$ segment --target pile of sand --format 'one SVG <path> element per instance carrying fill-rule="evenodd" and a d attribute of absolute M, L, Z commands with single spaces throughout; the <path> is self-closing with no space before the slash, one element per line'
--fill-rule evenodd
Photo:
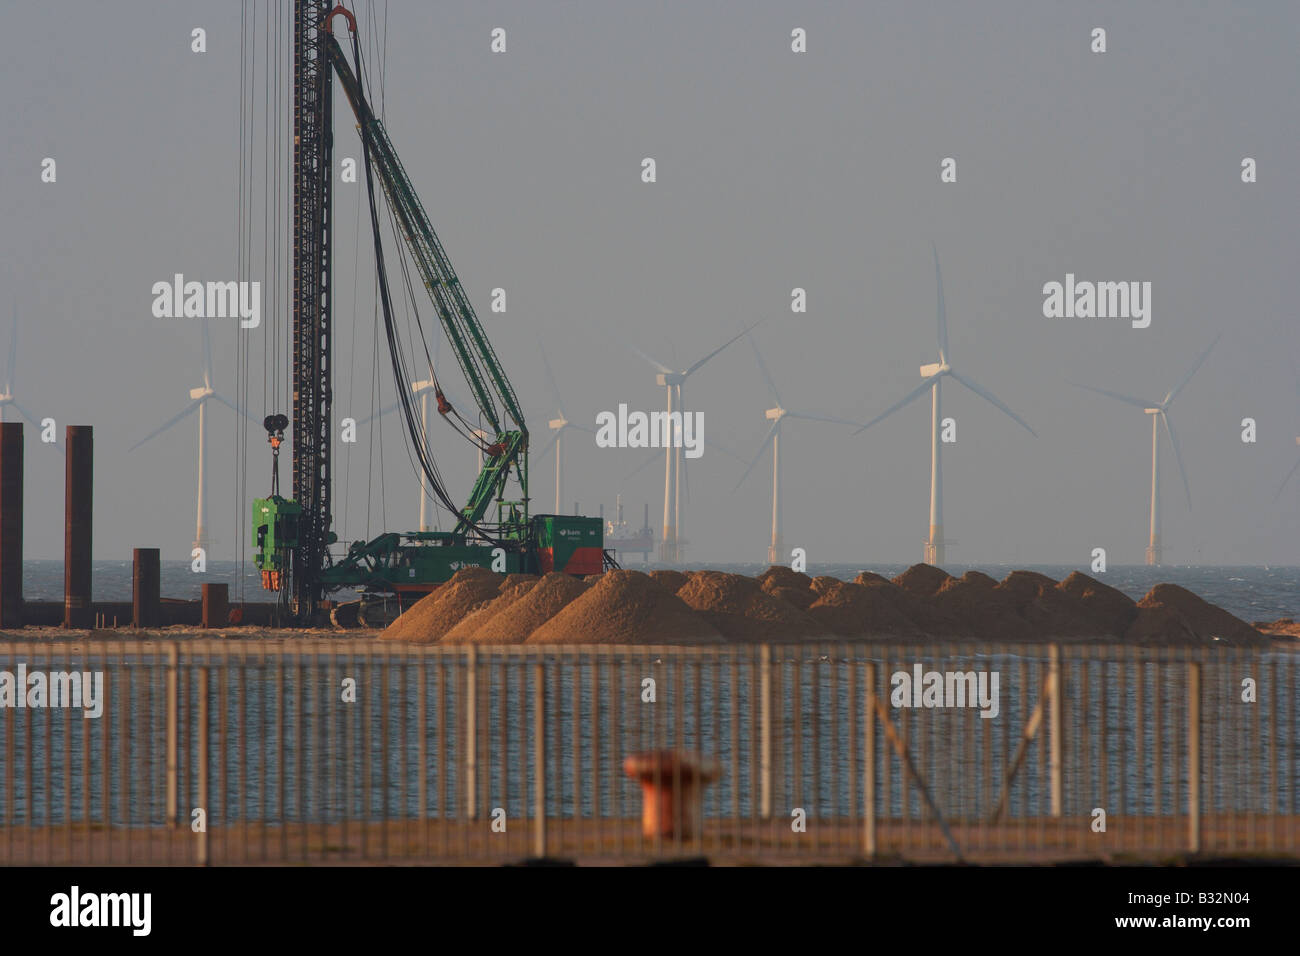
<path fill-rule="evenodd" d="M 807 612 L 825 632 L 846 638 L 909 639 L 919 636 L 919 632 L 903 606 L 907 596 L 898 588 L 886 581 L 884 586 L 865 586 L 861 584 L 838 581 L 823 590 Z"/>
<path fill-rule="evenodd" d="M 927 605 L 933 616 L 929 620 L 917 622 L 928 632 L 947 638 L 976 638 L 988 641 L 1032 640 L 1033 636 L 1024 620 L 1017 613 L 1013 603 L 1004 592 L 998 592 L 998 581 L 981 572 L 970 570 L 960 578 L 946 577 Z M 912 587 L 923 590 L 929 586 L 929 581 L 918 574 L 913 576 Z M 917 571 L 915 566 L 904 575 Z"/>
<path fill-rule="evenodd" d="M 874 572 L 867 571 L 863 571 L 858 574 L 853 583 L 866 587 L 881 585 L 889 585 L 893 583 L 887 578 Z"/>
<path fill-rule="evenodd" d="M 468 567 L 457 571 L 449 581 L 414 604 L 379 635 L 379 639 L 406 641 L 414 643 L 432 643 L 439 640 L 468 614 L 496 597 L 502 580 L 500 575 L 481 567 Z"/>
<path fill-rule="evenodd" d="M 937 567 L 922 563 L 914 565 L 893 579 L 893 583 L 906 591 L 919 597 L 928 598 L 936 594 L 947 581 L 951 580 L 951 576 Z"/>
<path fill-rule="evenodd" d="M 648 572 L 648 576 L 664 589 L 672 593 L 678 592 L 690 579 L 690 574 L 681 571 L 669 569 L 656 569 Z"/>
<path fill-rule="evenodd" d="M 530 634 L 549 621 L 568 605 L 592 586 L 576 577 L 560 572 L 550 572 L 541 578 L 533 587 L 503 610 L 478 627 L 472 641 L 477 644 L 496 644 L 523 643 Z"/>
<path fill-rule="evenodd" d="M 1244 646 L 1261 643 L 1262 636 L 1250 625 L 1180 586 L 1165 583 L 1156 585 L 1137 604 L 1137 616 L 1124 635 L 1128 641 L 1145 644 L 1220 643 L 1229 646 Z"/>
<path fill-rule="evenodd" d="M 721 643 L 724 639 L 711 624 L 674 594 L 661 587 L 645 573 L 635 571 L 618 570 L 608 572 L 596 583 L 547 622 L 529 635 L 526 643 L 539 644 L 684 644 Z"/>
<path fill-rule="evenodd" d="M 476 633 L 493 618 L 507 609 L 531 591 L 537 584 L 539 579 L 535 575 L 519 574 L 509 574 L 501 581 L 497 597 L 468 614 L 458 623 L 443 635 L 439 642 L 448 644 L 465 643 L 472 641 Z"/>
<path fill-rule="evenodd" d="M 746 576 L 715 571 L 698 571 L 693 574 L 676 594 L 681 600 L 700 614 L 729 640 L 771 642 L 795 640 L 825 632 L 816 621 L 798 609 L 764 591 L 757 580 Z"/>
<path fill-rule="evenodd" d="M 1097 636 L 1112 635 L 1117 637 L 1124 635 L 1137 615 L 1136 603 L 1121 591 L 1104 584 L 1076 570 L 1057 585 L 1057 591 L 1068 598 L 1077 611 L 1091 626 L 1090 633 Z"/>
<path fill-rule="evenodd" d="M 812 590 L 812 579 L 807 575 L 777 564 L 756 577 L 763 591 L 801 610 L 806 610 L 817 598 L 817 593 Z"/>

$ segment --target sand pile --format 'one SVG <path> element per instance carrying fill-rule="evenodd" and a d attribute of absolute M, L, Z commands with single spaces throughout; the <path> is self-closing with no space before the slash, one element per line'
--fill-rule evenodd
<path fill-rule="evenodd" d="M 457 571 L 449 581 L 414 604 L 379 635 L 379 639 L 406 641 L 417 643 L 432 643 L 439 640 L 468 614 L 498 596 L 502 577 L 483 567 L 468 567 Z"/>
<path fill-rule="evenodd" d="M 838 636 L 853 638 L 865 637 L 898 640 L 919 637 L 920 633 L 905 606 L 909 604 L 909 595 L 886 580 L 883 585 L 865 586 L 857 583 L 839 582 L 823 591 L 807 612 L 826 631 Z"/>
<path fill-rule="evenodd" d="M 947 581 L 951 580 L 951 576 L 937 567 L 922 563 L 914 565 L 893 579 L 893 582 L 904 590 L 919 597 L 928 598 L 934 596 Z"/>
<path fill-rule="evenodd" d="M 529 590 L 477 628 L 472 641 L 477 644 L 493 644 L 522 643 L 529 635 L 554 617 L 574 600 L 592 587 L 584 581 L 562 572 L 550 572 L 544 576 Z"/>
<path fill-rule="evenodd" d="M 787 567 L 778 565 L 771 567 L 756 578 L 763 590 L 775 597 L 801 610 L 806 610 L 817 599 L 817 593 L 811 589 L 812 580 L 808 575 L 794 571 Z"/>
<path fill-rule="evenodd" d="M 440 638 L 439 643 L 457 644 L 472 641 L 477 631 L 494 617 L 511 606 L 528 593 L 537 585 L 539 579 L 535 575 L 517 574 L 509 574 L 501 581 L 497 597 L 468 614 Z"/>
<path fill-rule="evenodd" d="M 1106 585 L 1080 572 L 1074 571 L 1057 585 L 1057 590 L 1068 598 L 1079 614 L 1093 626 L 1088 633 L 1098 636 L 1112 635 L 1116 637 L 1123 636 L 1137 615 L 1136 603 L 1121 591 Z"/>
<path fill-rule="evenodd" d="M 673 593 L 678 592 L 690 579 L 690 575 L 681 571 L 668 569 L 656 569 L 648 572 L 649 577 L 666 590 Z"/>
<path fill-rule="evenodd" d="M 927 621 L 918 621 L 928 633 L 947 638 L 975 638 L 988 641 L 1016 641 L 1033 639 L 1029 628 L 1006 593 L 998 591 L 998 581 L 985 574 L 972 569 L 959 578 L 948 577 L 926 604 L 934 617 Z M 914 585 L 921 588 L 928 587 L 928 582 L 918 580 Z"/>
<path fill-rule="evenodd" d="M 866 587 L 891 584 L 893 583 L 887 578 L 874 572 L 867 571 L 863 571 L 858 574 L 853 583 Z"/>
<path fill-rule="evenodd" d="M 720 643 L 724 640 L 718 631 L 677 596 L 661 587 L 647 575 L 638 571 L 618 570 L 608 572 L 596 583 L 547 622 L 529 635 L 527 644 L 674 644 Z"/>
<path fill-rule="evenodd" d="M 1230 646 L 1252 645 L 1261 642 L 1261 635 L 1250 625 L 1180 586 L 1165 583 L 1156 585 L 1137 604 L 1137 616 L 1124 635 L 1128 640 L 1144 644 L 1219 643 Z"/>
<path fill-rule="evenodd" d="M 694 573 L 677 594 L 682 601 L 699 613 L 729 640 L 771 642 L 795 640 L 825 632 L 817 622 L 802 611 L 764 591 L 757 580 L 748 576 L 712 571 L 700 571 Z"/>

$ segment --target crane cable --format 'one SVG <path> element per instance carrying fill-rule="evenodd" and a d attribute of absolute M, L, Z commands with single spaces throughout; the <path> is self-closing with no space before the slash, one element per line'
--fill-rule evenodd
<path fill-rule="evenodd" d="M 383 251 L 382 238 L 374 193 L 370 135 L 365 125 L 360 123 L 363 143 L 368 199 L 381 301 L 384 315 L 385 331 L 402 410 L 421 466 L 437 499 L 452 513 L 465 522 L 483 538 L 493 544 L 506 545 L 505 541 L 480 524 L 470 521 L 451 499 L 430 453 L 425 436 L 417 425 L 417 416 L 410 395 L 402 385 L 410 378 L 402 353 L 392 312 L 392 305 Z M 359 44 L 355 27 L 350 22 L 354 63 L 359 99 L 364 103 L 363 67 Z M 451 410 L 439 386 L 436 391 L 440 413 L 446 415 L 444 407 Z M 432 374 L 432 362 L 422 333 L 421 340 Z"/>

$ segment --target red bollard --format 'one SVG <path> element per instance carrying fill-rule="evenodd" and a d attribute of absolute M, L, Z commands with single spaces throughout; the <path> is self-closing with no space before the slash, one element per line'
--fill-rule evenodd
<path fill-rule="evenodd" d="M 699 828 L 702 788 L 717 777 L 719 769 L 716 761 L 698 754 L 662 750 L 630 755 L 624 762 L 624 774 L 640 781 L 643 794 L 643 834 L 647 839 L 679 837 L 684 840 L 693 837 Z"/>

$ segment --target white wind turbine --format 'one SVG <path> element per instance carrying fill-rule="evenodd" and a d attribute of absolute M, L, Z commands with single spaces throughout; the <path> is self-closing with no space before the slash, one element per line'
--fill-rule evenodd
<path fill-rule="evenodd" d="M 941 428 L 941 382 L 944 377 L 950 377 L 995 406 L 1036 437 L 1036 433 L 1027 423 L 990 392 L 956 371 L 950 362 L 945 301 L 937 251 L 932 243 L 936 274 L 939 362 L 920 366 L 922 384 L 857 431 L 863 431 L 915 400 L 928 390 L 932 393 L 931 472 L 929 536 L 924 547 L 924 562 L 939 567 L 945 562 L 942 509 Z"/>
<path fill-rule="evenodd" d="M 1143 409 L 1145 413 L 1152 416 L 1152 460 L 1149 541 L 1145 556 L 1147 565 L 1161 565 L 1163 561 L 1163 551 L 1159 489 L 1159 427 L 1163 424 L 1173 448 L 1184 486 L 1188 507 L 1191 508 L 1190 489 L 1176 433 L 1170 421 L 1168 411 L 1174 400 L 1204 362 L 1221 337 L 1221 332 L 1201 354 L 1182 380 L 1159 401 L 1149 401 L 1078 383 L 1069 383 L 1076 386 Z"/>
<path fill-rule="evenodd" d="M 665 451 L 665 483 L 663 537 L 661 543 L 661 561 L 670 564 L 679 563 L 682 559 L 686 540 L 683 527 L 685 518 L 681 488 L 685 482 L 684 463 L 679 433 L 673 437 Z M 683 371 L 674 370 L 634 347 L 628 347 L 657 370 L 656 384 L 666 388 L 668 421 L 672 421 L 672 414 L 675 408 L 682 415 L 686 414 L 681 387 L 687 379 L 706 363 L 759 324 L 759 320 L 730 339 Z"/>
<path fill-rule="evenodd" d="M 252 416 L 215 391 L 211 384 L 212 372 L 212 362 L 210 340 L 207 326 L 205 321 L 202 325 L 203 355 L 203 385 L 190 390 L 190 404 L 132 446 L 128 451 L 133 451 L 154 437 L 164 432 L 193 412 L 198 410 L 199 434 L 197 468 L 196 534 L 193 547 L 207 550 L 206 521 L 206 474 L 205 463 L 206 441 L 206 405 L 209 400 L 215 400 L 259 425 Z"/>
<path fill-rule="evenodd" d="M 18 402 L 15 396 L 15 388 L 18 318 L 16 304 L 14 307 L 10 349 L 8 358 L 7 373 L 0 396 L 0 422 L 6 421 L 5 412 L 6 407 L 12 407 L 20 416 L 28 421 L 39 431 L 41 427 L 40 423 L 36 416 Z M 56 445 L 62 454 L 62 447 Z"/>
<path fill-rule="evenodd" d="M 595 434 L 594 429 L 568 420 L 563 409 L 559 390 L 539 337 L 538 348 L 557 407 L 557 417 L 548 421 L 548 427 L 554 432 L 554 436 L 537 457 L 538 462 L 554 447 L 556 462 L 555 497 L 554 513 L 558 515 L 563 513 L 562 508 L 564 502 L 563 493 L 564 433 L 568 428 Z"/>
<path fill-rule="evenodd" d="M 770 441 L 773 450 L 772 515 L 771 540 L 768 550 L 768 564 L 773 565 L 786 560 L 783 542 L 780 439 L 783 421 L 787 418 L 856 426 L 862 423 L 830 417 L 814 415 L 785 408 L 773 379 L 751 334 L 750 339 L 757 363 L 775 402 L 775 407 L 765 410 L 765 415 L 772 423 L 763 441 L 736 486 L 737 490 L 758 461 Z"/>

